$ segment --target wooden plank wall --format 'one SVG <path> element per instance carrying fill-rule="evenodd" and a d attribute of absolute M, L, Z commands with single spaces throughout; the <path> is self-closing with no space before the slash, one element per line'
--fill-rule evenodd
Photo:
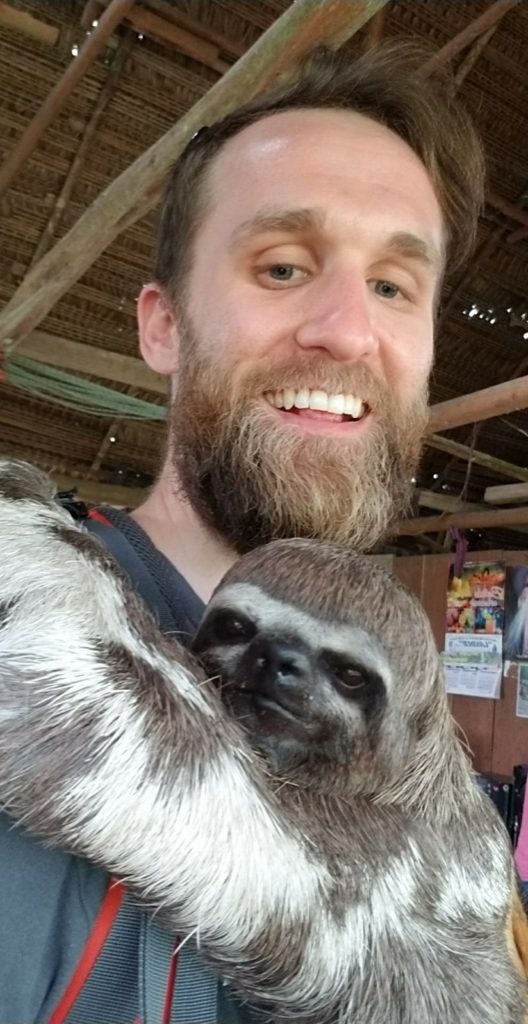
<path fill-rule="evenodd" d="M 528 762 L 528 719 L 517 718 L 515 712 L 517 666 L 512 665 L 502 684 L 502 697 L 499 701 L 482 698 L 463 697 L 450 695 L 449 700 L 453 714 L 468 742 L 476 770 L 510 777 L 514 764 Z M 452 555 L 394 557 L 390 568 L 420 599 L 430 619 L 438 649 L 443 650 L 447 583 Z M 499 561 L 509 565 L 528 564 L 528 551 L 488 551 L 468 553 L 468 561 Z"/>

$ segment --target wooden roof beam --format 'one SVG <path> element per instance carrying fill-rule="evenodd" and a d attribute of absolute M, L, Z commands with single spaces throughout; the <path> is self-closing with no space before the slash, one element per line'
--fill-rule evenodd
<path fill-rule="evenodd" d="M 13 7 L 4 2 L 0 2 L 0 26 L 18 32 L 47 45 L 52 46 L 56 45 L 60 35 L 60 27 L 39 20 L 29 13 Z"/>
<path fill-rule="evenodd" d="M 432 406 L 430 410 L 428 433 L 435 433 L 520 410 L 528 407 L 528 376 L 524 376 Z"/>
<path fill-rule="evenodd" d="M 367 33 L 364 47 L 365 51 L 376 48 L 381 43 L 383 36 L 387 7 L 383 8 L 370 20 Z"/>
<path fill-rule="evenodd" d="M 231 66 L 219 58 L 218 46 L 204 39 L 144 8 L 136 6 L 124 17 L 125 22 L 137 31 L 163 43 L 167 43 L 175 47 L 183 53 L 222 74 Z"/>
<path fill-rule="evenodd" d="M 68 172 L 58 195 L 55 199 L 52 211 L 36 246 L 28 269 L 31 269 L 48 249 L 60 224 L 74 187 L 77 181 L 102 115 L 114 93 L 125 61 L 135 40 L 133 34 L 129 33 L 127 37 L 121 42 L 115 55 L 106 80 L 101 89 L 88 123 L 75 153 Z"/>
<path fill-rule="evenodd" d="M 21 355 L 64 369 L 91 375 L 106 381 L 121 383 L 142 391 L 149 391 L 168 397 L 168 378 L 154 372 L 140 359 L 90 345 L 77 342 L 40 331 L 33 331 L 22 343 L 16 351 Z"/>
<path fill-rule="evenodd" d="M 486 488 L 484 495 L 484 499 L 487 504 L 499 505 L 519 502 L 528 500 L 528 482 L 523 482 L 516 484 L 493 486 Z"/>
<path fill-rule="evenodd" d="M 444 452 L 462 461 L 475 463 L 501 475 L 528 482 L 528 469 L 511 463 L 475 449 L 468 445 L 462 444 L 436 434 L 427 437 L 426 446 Z"/>
<path fill-rule="evenodd" d="M 65 471 L 61 473 L 50 470 L 49 475 L 59 491 L 75 490 L 76 495 L 82 500 L 89 503 L 102 504 L 107 504 L 119 507 L 135 508 L 146 498 L 148 493 L 147 489 L 102 483 L 95 480 L 83 478 Z"/>
<path fill-rule="evenodd" d="M 248 47 L 231 39 L 223 33 L 176 8 L 167 0 L 148 0 L 148 7 L 166 19 L 195 34 L 203 39 L 215 44 L 221 51 L 235 58 L 241 57 Z"/>
<path fill-rule="evenodd" d="M 518 4 L 521 0 L 495 0 L 482 14 L 477 17 L 447 43 L 423 65 L 422 71 L 426 75 L 433 75 L 442 67 L 453 59 L 475 40 L 499 21 L 514 7 Z"/>
<path fill-rule="evenodd" d="M 508 241 L 517 241 L 521 237 L 528 233 L 528 211 L 525 210 L 506 200 L 494 193 L 491 192 L 486 194 L 486 202 L 507 217 L 514 220 L 523 225 L 523 230 L 515 233 L 511 236 L 509 236 Z"/>
<path fill-rule="evenodd" d="M 64 74 L 51 91 L 0 168 L 0 197 L 8 189 L 24 163 L 34 150 L 46 130 L 105 45 L 126 12 L 133 6 L 134 0 L 113 0 L 101 18 L 96 28 L 85 39 L 76 58 L 72 58 Z"/>
<path fill-rule="evenodd" d="M 249 100 L 272 82 L 277 74 L 293 64 L 317 42 L 336 48 L 362 28 L 388 1 L 382 0 L 297 0 L 270 27 L 253 46 L 176 124 L 105 189 L 72 228 L 39 262 L 28 274 L 0 315 L 0 345 L 8 352 L 39 323 L 60 298 L 119 234 L 149 212 L 158 201 L 168 169 L 200 127 L 222 117 L 244 100 Z M 100 21 L 97 31 L 110 11 L 110 6 Z"/>
<path fill-rule="evenodd" d="M 444 532 L 451 528 L 468 529 L 492 529 L 501 528 L 513 529 L 517 526 L 528 526 L 528 507 L 509 509 L 493 509 L 481 511 L 464 511 L 436 516 L 427 516 L 404 520 L 394 529 L 393 536 L 413 536 L 428 533 Z"/>

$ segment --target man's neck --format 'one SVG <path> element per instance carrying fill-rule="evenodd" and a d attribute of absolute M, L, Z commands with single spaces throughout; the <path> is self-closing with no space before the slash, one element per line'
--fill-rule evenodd
<path fill-rule="evenodd" d="M 181 495 L 172 475 L 165 469 L 146 501 L 131 513 L 132 517 L 142 528 L 154 544 L 172 563 L 202 600 L 207 603 L 213 591 L 225 573 L 237 559 L 237 553 L 202 521 Z"/>

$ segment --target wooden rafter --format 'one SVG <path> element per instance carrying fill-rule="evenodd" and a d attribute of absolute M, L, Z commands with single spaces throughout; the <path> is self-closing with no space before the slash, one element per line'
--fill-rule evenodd
<path fill-rule="evenodd" d="M 454 76 L 453 81 L 454 87 L 454 91 L 457 92 L 475 65 L 490 40 L 498 28 L 498 21 L 490 27 L 490 28 L 477 38 L 471 47 Z"/>
<path fill-rule="evenodd" d="M 183 53 L 222 74 L 231 66 L 219 57 L 219 49 L 217 45 L 144 8 L 136 6 L 124 17 L 126 23 L 137 31 L 159 41 L 171 44 Z"/>
<path fill-rule="evenodd" d="M 241 44 L 215 29 L 178 9 L 168 0 L 149 0 L 149 6 L 161 16 L 200 37 L 213 43 L 223 52 L 235 58 L 241 57 L 248 47 Z"/>
<path fill-rule="evenodd" d="M 75 490 L 76 494 L 80 499 L 90 503 L 107 504 L 120 507 L 135 508 L 145 500 L 147 493 L 146 489 L 101 483 L 97 481 L 78 476 L 74 473 L 64 472 L 56 472 L 50 469 L 49 474 L 59 491 Z"/>
<path fill-rule="evenodd" d="M 450 455 L 455 459 L 467 462 L 471 462 L 484 467 L 496 473 L 519 480 L 528 481 L 528 469 L 511 463 L 471 447 L 436 434 L 427 437 L 426 442 L 428 447 L 441 451 Z"/>
<path fill-rule="evenodd" d="M 169 0 L 148 0 L 148 9 L 156 14 L 166 23 L 177 26 L 197 39 L 214 45 L 217 50 L 236 59 L 246 51 L 248 47 L 239 43 L 205 23 L 180 10 Z M 86 28 L 91 24 L 92 19 L 96 17 L 101 8 L 108 6 L 109 0 L 90 0 L 83 14 L 80 24 Z M 145 34 L 149 33 L 145 29 Z"/>
<path fill-rule="evenodd" d="M 524 229 L 523 234 L 528 232 L 528 211 L 522 209 L 514 204 L 489 191 L 486 196 L 486 201 L 492 206 L 508 218 L 515 220 L 522 225 Z M 511 235 L 508 241 L 512 241 Z"/>
<path fill-rule="evenodd" d="M 4 2 L 0 2 L 0 26 L 19 32 L 46 45 L 55 46 L 60 36 L 60 30 L 57 26 L 45 22 L 36 18 L 27 12 L 18 9 Z"/>
<path fill-rule="evenodd" d="M 385 7 L 378 12 L 370 21 L 365 42 L 365 50 L 369 50 L 379 46 L 383 37 L 387 8 Z"/>
<path fill-rule="evenodd" d="M 524 376 L 497 385 L 440 403 L 431 407 L 428 432 L 435 433 L 520 410 L 528 407 L 528 376 Z"/>
<path fill-rule="evenodd" d="M 92 375 L 106 381 L 117 382 L 142 391 L 150 391 L 164 396 L 168 394 L 167 378 L 151 370 L 141 359 L 128 356 L 105 349 L 59 337 L 42 331 L 34 331 L 22 342 L 16 353 L 64 369 Z"/>
<path fill-rule="evenodd" d="M 485 489 L 484 499 L 487 504 L 499 505 L 520 502 L 528 500 L 528 482 L 523 482 L 518 484 L 502 485 L 489 487 Z"/>
<path fill-rule="evenodd" d="M 450 528 L 468 529 L 503 528 L 512 528 L 516 526 L 528 526 L 528 507 L 508 509 L 493 509 L 482 511 L 459 512 L 446 515 L 418 517 L 403 521 L 395 528 L 394 536 L 413 536 L 425 533 L 436 533 L 446 531 Z"/>
<path fill-rule="evenodd" d="M 111 67 L 84 132 L 58 196 L 56 197 L 52 211 L 33 254 L 29 269 L 34 266 L 48 249 L 59 226 L 83 165 L 86 159 L 90 145 L 99 124 L 101 117 L 114 93 L 123 67 L 134 41 L 134 35 L 130 32 L 121 43 L 114 56 Z"/>
<path fill-rule="evenodd" d="M 114 420 L 106 430 L 100 444 L 97 452 L 90 466 L 89 475 L 92 475 L 98 472 L 106 454 L 115 439 L 116 432 L 119 428 L 119 420 Z"/>
<path fill-rule="evenodd" d="M 15 146 L 0 168 L 0 197 L 4 193 L 13 181 L 25 161 L 31 154 L 45 131 L 67 100 L 90 66 L 104 47 L 109 37 L 121 21 L 126 11 L 133 6 L 134 0 L 112 0 L 96 28 L 85 40 L 76 58 L 71 60 L 62 77 L 51 91 Z"/>
<path fill-rule="evenodd" d="M 499 21 L 514 7 L 518 4 L 521 0 L 495 0 L 485 11 L 471 22 L 431 57 L 424 65 L 422 70 L 425 75 L 433 75 L 442 67 L 448 63 L 485 32 Z"/>
<path fill-rule="evenodd" d="M 107 187 L 69 232 L 57 243 L 27 275 L 0 316 L 0 344 L 8 352 L 38 324 L 59 299 L 118 235 L 148 212 L 158 200 L 167 171 L 198 128 L 221 117 L 240 103 L 241 96 L 247 101 L 271 82 L 277 74 L 293 64 L 318 41 L 336 48 L 356 32 L 386 4 L 386 0 L 297 0 L 257 41 L 251 48 L 198 102 L 186 115 Z M 99 22 L 95 34 L 111 11 L 110 6 Z"/>

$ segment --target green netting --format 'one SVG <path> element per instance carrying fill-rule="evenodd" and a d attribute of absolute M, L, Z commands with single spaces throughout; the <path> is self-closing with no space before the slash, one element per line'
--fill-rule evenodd
<path fill-rule="evenodd" d="M 77 411 L 101 417 L 113 418 L 117 417 L 140 420 L 155 420 L 160 421 L 166 419 L 166 407 L 137 398 L 32 359 L 15 355 L 5 361 L 5 377 L 11 384 L 37 397 L 47 399 Z"/>

